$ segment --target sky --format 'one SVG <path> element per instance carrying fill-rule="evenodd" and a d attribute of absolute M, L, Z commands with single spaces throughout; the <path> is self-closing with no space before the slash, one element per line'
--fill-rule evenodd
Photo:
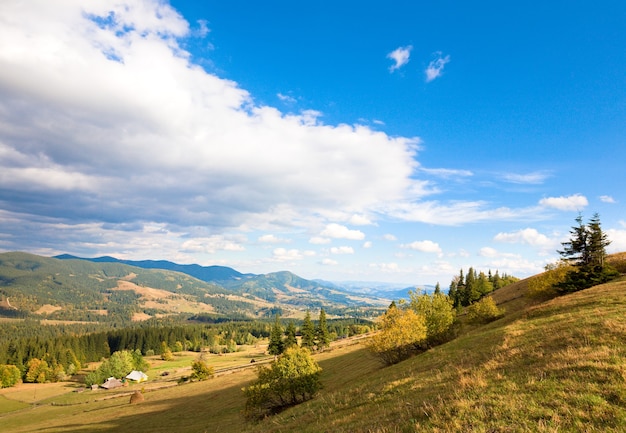
<path fill-rule="evenodd" d="M 83 257 L 109 255 L 123 259 L 163 259 L 181 263 L 230 266 L 241 272 L 264 273 L 287 270 L 309 279 L 448 285 L 460 269 L 493 270 L 522 278 L 537 273 L 560 257 L 557 252 L 580 213 L 586 221 L 597 212 L 611 243 L 607 252 L 626 251 L 625 172 L 626 150 L 626 1 L 438 1 L 267 1 L 48 0 L 0 1 L 0 251 L 23 251 L 46 256 L 68 253 Z"/>

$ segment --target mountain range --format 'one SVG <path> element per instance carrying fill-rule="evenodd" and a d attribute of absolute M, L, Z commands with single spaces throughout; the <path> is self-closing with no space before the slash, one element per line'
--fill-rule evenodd
<path fill-rule="evenodd" d="M 389 304 L 390 298 L 345 289 L 339 286 L 305 279 L 286 271 L 258 275 L 241 273 L 231 268 L 218 266 L 182 265 L 166 261 L 130 261 L 107 257 L 87 259 L 65 254 L 50 258 L 20 252 L 0 253 L 0 315 L 44 316 L 53 319 L 92 321 L 113 320 L 137 320 L 182 314 L 189 316 L 201 314 L 217 317 L 242 318 L 265 317 L 280 312 L 283 317 L 301 317 L 307 309 L 314 310 L 322 307 L 331 315 L 368 315 L 367 311 L 379 310 Z"/>

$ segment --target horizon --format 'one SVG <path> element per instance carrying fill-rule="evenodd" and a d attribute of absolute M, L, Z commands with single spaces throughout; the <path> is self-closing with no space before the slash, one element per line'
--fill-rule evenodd
<path fill-rule="evenodd" d="M 446 287 L 460 269 L 494 270 L 521 278 L 536 274 L 559 257 L 557 252 L 580 212 L 586 222 L 596 211 L 611 242 L 608 253 L 626 251 L 625 180 L 621 161 L 626 160 L 626 87 L 624 82 L 626 34 L 626 3 L 602 0 L 591 6 L 578 0 L 564 5 L 533 1 L 516 6 L 487 1 L 474 4 L 447 1 L 435 4 L 344 2 L 339 5 L 323 0 L 313 5 L 236 3 L 201 4 L 190 0 L 94 2 L 5 0 L 0 9 L 0 251 L 23 251 L 49 257 L 60 254 L 140 260 L 156 256 L 175 263 L 226 266 L 244 273 L 264 274 L 283 269 L 310 280 L 382 282 Z"/>

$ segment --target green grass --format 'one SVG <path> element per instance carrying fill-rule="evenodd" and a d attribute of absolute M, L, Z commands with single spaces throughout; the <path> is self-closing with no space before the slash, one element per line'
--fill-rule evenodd
<path fill-rule="evenodd" d="M 92 432 L 289 432 L 558 432 L 626 432 L 626 279 L 540 303 L 523 298 L 524 282 L 497 294 L 508 313 L 504 318 L 483 326 L 464 326 L 457 339 L 394 366 L 384 367 L 360 343 L 315 355 L 322 368 L 323 390 L 314 399 L 256 423 L 245 422 L 241 414 L 245 402 L 241 389 L 256 377 L 254 368 L 218 376 L 211 380 L 145 392 L 145 402 L 130 406 L 128 396 L 67 406 L 40 405 L 32 408 L 0 412 L 0 426 L 8 432 L 53 431 Z M 250 354 L 232 354 L 232 362 L 245 361 Z"/>
<path fill-rule="evenodd" d="M 3 414 L 18 410 L 23 409 L 29 406 L 28 404 L 16 400 L 8 399 L 4 396 L 0 394 L 0 416 Z"/>

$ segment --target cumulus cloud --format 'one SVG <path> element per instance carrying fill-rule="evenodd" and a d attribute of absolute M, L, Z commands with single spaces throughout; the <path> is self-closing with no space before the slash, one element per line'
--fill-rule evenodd
<path fill-rule="evenodd" d="M 291 240 L 278 237 L 272 234 L 266 234 L 259 237 L 258 240 L 261 243 L 273 244 L 280 243 L 287 243 Z"/>
<path fill-rule="evenodd" d="M 609 240 L 612 242 L 607 248 L 607 252 L 613 253 L 626 251 L 626 229 L 609 229 L 605 231 Z M 626 227 L 626 223 L 622 222 L 622 226 Z"/>
<path fill-rule="evenodd" d="M 500 232 L 493 239 L 500 242 L 527 244 L 533 246 L 545 247 L 554 245 L 555 241 L 540 233 L 535 228 L 528 228 L 513 232 L 508 233 Z"/>
<path fill-rule="evenodd" d="M 402 248 L 410 249 L 428 253 L 434 253 L 441 254 L 442 251 L 438 243 L 434 242 L 430 240 L 425 240 L 423 241 L 415 241 L 411 243 L 401 245 Z"/>
<path fill-rule="evenodd" d="M 617 202 L 616 201 L 612 196 L 605 195 L 603 195 L 599 197 L 602 202 L 607 203 L 613 204 Z"/>
<path fill-rule="evenodd" d="M 434 54 L 435 58 L 429 64 L 425 71 L 426 78 L 426 82 L 430 82 L 441 76 L 443 74 L 443 70 L 446 64 L 450 61 L 450 55 L 442 56 L 442 52 L 437 52 Z"/>
<path fill-rule="evenodd" d="M 350 224 L 362 226 L 371 225 L 373 224 L 371 220 L 371 219 L 364 215 L 358 215 L 356 214 L 351 216 L 349 220 Z"/>
<path fill-rule="evenodd" d="M 24 2 L 9 0 L 0 2 L 0 162 L 0 199 L 5 209 L 34 220 L 44 216 L 71 223 L 88 221 L 104 224 L 126 222 L 166 224 L 172 231 L 208 226 L 215 234 L 262 221 L 274 224 L 304 224 L 307 218 L 339 211 L 361 216 L 413 193 L 417 138 L 393 137 L 364 126 L 322 124 L 320 112 L 310 110 L 288 115 L 272 107 L 256 104 L 249 93 L 235 84 L 195 65 L 184 48 L 186 39 L 207 34 L 207 28 L 194 32 L 179 13 L 163 1 L 147 0 L 49 2 L 44 0 Z M 363 240 L 363 233 L 347 230 L 344 237 Z"/>
<path fill-rule="evenodd" d="M 273 260 L 283 262 L 285 261 L 302 260 L 306 254 L 297 249 L 293 249 L 277 248 L 273 250 Z"/>
<path fill-rule="evenodd" d="M 409 62 L 410 54 L 412 49 L 411 45 L 404 47 L 400 47 L 391 52 L 387 56 L 387 58 L 392 59 L 394 63 L 389 69 L 390 72 L 393 72 L 398 69 L 405 65 Z"/>
<path fill-rule="evenodd" d="M 320 233 L 320 236 L 338 239 L 361 240 L 365 239 L 365 234 L 358 230 L 352 230 L 344 226 L 334 223 L 332 223 L 327 225 L 325 229 Z"/>
<path fill-rule="evenodd" d="M 319 262 L 319 263 L 325 266 L 334 266 L 338 265 L 338 262 L 335 260 L 327 258 L 324 259 Z"/>
<path fill-rule="evenodd" d="M 579 194 L 575 194 L 570 196 L 550 197 L 541 199 L 539 203 L 542 206 L 550 208 L 553 208 L 564 211 L 576 211 L 582 209 L 588 205 L 588 201 L 586 197 Z"/>
<path fill-rule="evenodd" d="M 334 247 L 330 248 L 330 253 L 333 254 L 354 254 L 354 250 L 352 247 L 348 246 L 341 246 L 339 247 Z"/>
<path fill-rule="evenodd" d="M 397 241 L 397 237 L 395 235 L 391 234 L 385 234 L 384 236 L 383 234 L 383 239 L 389 241 Z"/>

